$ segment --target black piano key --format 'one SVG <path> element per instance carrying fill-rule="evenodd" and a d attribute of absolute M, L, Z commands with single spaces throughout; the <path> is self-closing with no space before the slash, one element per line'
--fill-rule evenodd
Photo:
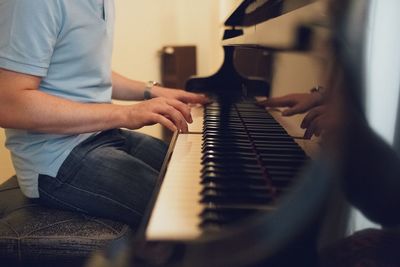
<path fill-rule="evenodd" d="M 249 138 L 253 139 L 257 139 L 258 137 L 271 136 L 271 137 L 280 136 L 284 135 L 286 133 L 279 129 L 275 129 L 271 130 L 271 129 L 266 130 L 260 129 L 259 130 L 245 129 L 244 128 L 240 129 L 231 128 L 222 130 L 214 127 L 214 128 L 210 127 L 206 127 L 203 131 L 203 135 L 207 137 L 207 134 L 213 135 L 224 136 L 230 136 L 243 135 Z"/>
<path fill-rule="evenodd" d="M 234 146 L 236 147 L 230 146 L 222 146 L 210 145 L 206 145 L 202 147 L 202 152 L 205 153 L 209 151 L 223 151 L 227 153 L 234 153 L 238 151 L 245 153 L 254 153 L 254 148 L 250 146 Z"/>
<path fill-rule="evenodd" d="M 235 165 L 239 166 L 242 164 L 252 165 L 257 166 L 258 162 L 257 159 L 250 157 L 244 157 L 234 155 L 221 157 L 222 156 L 208 155 L 203 155 L 201 159 L 201 163 L 204 164 L 211 163 L 220 164 L 224 164 L 224 166 L 231 165 L 235 164 Z"/>
<path fill-rule="evenodd" d="M 216 171 L 209 171 L 205 169 L 203 172 L 204 176 L 205 175 L 209 173 L 214 173 L 224 175 L 250 175 L 252 174 L 260 176 L 265 172 L 264 168 L 262 168 L 260 164 L 250 164 L 246 163 L 240 164 L 236 162 L 207 162 L 203 164 L 202 164 L 204 168 L 209 168 L 211 167 L 216 169 Z M 289 167 L 287 166 L 273 166 L 275 169 L 280 168 L 279 171 L 283 168 L 289 169 Z"/>
<path fill-rule="evenodd" d="M 263 192 L 270 190 L 272 190 L 271 186 L 266 184 L 266 183 L 257 184 L 249 183 L 249 179 L 245 179 L 235 180 L 227 179 L 226 181 L 224 180 L 208 182 L 205 182 L 201 185 L 203 185 L 203 189 L 211 189 L 226 190 L 230 191 L 231 190 L 242 190 L 244 187 L 244 190 L 251 190 Z"/>
<path fill-rule="evenodd" d="M 267 166 L 285 166 L 298 168 L 304 165 L 304 163 L 305 163 L 303 159 L 289 158 L 273 158 L 265 159 L 263 158 L 262 160 L 265 164 Z"/>
<path fill-rule="evenodd" d="M 250 169 L 244 170 L 240 168 L 233 168 L 229 170 L 231 171 L 206 171 L 202 172 L 201 177 L 203 179 L 213 179 L 213 178 L 230 180 L 235 179 L 243 179 L 247 180 L 252 179 L 264 180 L 266 179 L 264 173 L 259 169 Z M 283 176 L 282 174 L 278 176 Z M 283 172 L 282 170 L 281 173 Z"/>
<path fill-rule="evenodd" d="M 208 164 L 204 166 L 203 167 L 201 171 L 204 175 L 211 174 L 229 176 L 236 175 L 241 176 L 250 175 L 263 177 L 263 173 L 261 169 L 260 169 L 258 165 L 255 169 L 254 166 L 239 166 L 239 168 L 226 168 L 222 166 L 218 166 L 214 164 Z"/>
<path fill-rule="evenodd" d="M 229 176 L 231 177 L 224 176 L 220 176 L 206 175 L 208 176 L 203 176 L 201 177 L 201 181 L 200 183 L 204 185 L 207 184 L 211 183 L 220 184 L 221 186 L 229 184 L 237 184 L 246 182 L 250 185 L 261 186 L 265 185 L 267 181 L 263 178 L 254 176 Z"/>
<path fill-rule="evenodd" d="M 219 157 L 228 159 L 235 158 L 233 159 L 248 158 L 255 158 L 259 157 L 263 160 L 271 162 L 273 160 L 291 160 L 295 162 L 299 162 L 304 163 L 304 155 L 295 153 L 290 154 L 286 153 L 282 153 L 281 151 L 270 151 L 261 153 L 257 153 L 253 150 L 240 150 L 234 151 L 227 149 L 202 149 L 203 153 L 203 158 L 210 156 L 215 157 Z"/>
<path fill-rule="evenodd" d="M 286 166 L 267 166 L 267 172 L 269 177 L 273 179 L 276 178 L 288 178 L 296 176 L 299 172 L 299 168 L 298 167 Z"/>
<path fill-rule="evenodd" d="M 249 157 L 253 158 L 257 157 L 257 154 L 253 151 L 245 151 L 241 150 L 237 151 L 232 151 L 221 149 L 203 149 L 203 157 L 208 156 L 217 156 L 221 157 L 234 158 Z"/>
<path fill-rule="evenodd" d="M 201 192 L 201 194 L 206 193 L 208 189 L 209 190 L 215 190 L 218 192 L 223 192 L 228 193 L 239 192 L 252 194 L 255 193 L 266 194 L 270 193 L 271 189 L 271 188 L 265 185 L 240 184 L 236 183 L 224 183 L 226 184 L 220 183 L 209 182 L 204 184 L 203 183 L 203 188 Z"/>
<path fill-rule="evenodd" d="M 266 204 L 270 203 L 273 199 L 271 195 L 267 194 L 258 194 L 260 193 L 249 194 L 245 192 L 229 193 L 220 192 L 218 191 L 209 189 L 201 193 L 202 197 L 201 198 L 200 203 L 213 203 L 217 205 L 222 204 L 220 205 L 226 204 L 237 205 Z"/>
<path fill-rule="evenodd" d="M 233 135 L 220 136 L 217 134 L 203 134 L 203 139 L 207 141 L 224 142 L 230 141 L 234 143 L 235 141 L 240 142 L 246 142 L 253 141 L 254 139 L 254 144 L 260 143 L 263 141 L 268 143 L 269 142 L 289 142 L 291 141 L 290 137 L 277 135 L 268 135 L 258 136 L 255 138 L 249 138 L 249 136 L 245 135 L 239 135 L 231 134 Z"/>
<path fill-rule="evenodd" d="M 280 188 L 282 188 L 280 189 L 289 187 L 289 185 L 291 185 L 294 180 L 294 178 L 292 177 L 290 178 L 278 178 L 272 179 L 272 185 L 275 187 Z"/>
<path fill-rule="evenodd" d="M 203 131 L 208 130 L 214 130 L 220 132 L 227 132 L 231 131 L 244 132 L 251 133 L 266 134 L 269 132 L 273 132 L 280 133 L 284 135 L 287 135 L 287 133 L 284 129 L 270 125 L 259 126 L 257 125 L 251 125 L 247 126 L 241 125 L 237 125 L 240 123 L 237 123 L 233 122 L 222 125 L 220 123 L 212 122 L 207 122 L 209 123 L 204 123 L 203 127 Z"/>
<path fill-rule="evenodd" d="M 258 127 L 257 125 L 252 125 L 244 127 L 242 126 L 244 125 L 232 124 L 226 125 L 227 128 L 221 128 L 219 124 L 209 123 L 210 124 L 206 124 L 203 128 L 204 131 L 209 131 L 226 132 L 230 132 L 230 131 L 251 133 L 261 134 L 270 133 L 275 133 L 286 134 L 286 132 L 282 129 L 277 127 L 269 126 L 262 126 Z"/>
<path fill-rule="evenodd" d="M 256 197 L 261 198 L 267 197 L 271 198 L 270 194 L 271 194 L 272 190 L 266 190 L 265 188 L 261 188 L 261 186 L 257 186 L 245 187 L 241 189 L 239 189 L 235 187 L 230 187 L 220 184 L 217 186 L 205 186 L 201 192 L 200 191 L 200 195 L 205 196 L 212 196 L 216 195 L 223 196 L 229 196 L 233 197 L 238 196 L 245 198 L 252 198 L 256 196 Z"/>
<path fill-rule="evenodd" d="M 260 146 L 256 145 L 254 149 L 261 156 L 269 154 L 276 154 L 287 155 L 302 158 L 306 160 L 308 159 L 303 150 L 301 150 L 297 147 L 288 145 L 289 146 L 282 146 L 280 149 L 279 146 L 272 146 L 266 145 Z"/>
<path fill-rule="evenodd" d="M 215 207 L 272 207 L 276 197 L 288 191 L 302 165 L 306 163 L 308 159 L 302 150 L 287 133 L 283 127 L 263 108 L 255 105 L 253 101 L 246 101 L 222 107 L 217 103 L 206 106 L 204 118 L 203 133 L 201 183 L 203 187 L 201 201 L 206 207 L 201 215 L 202 219 L 202 226 L 206 229 L 218 229 L 225 225 L 240 219 L 247 214 L 229 209 L 224 211 Z M 209 209 L 214 206 L 214 211 Z"/>
<path fill-rule="evenodd" d="M 232 223 L 237 222 L 256 214 L 261 212 L 257 209 L 235 208 L 226 208 L 212 209 L 206 208 L 200 215 L 202 222 L 199 227 L 204 227 L 208 224 L 214 223 L 220 225 L 227 225 Z"/>
<path fill-rule="evenodd" d="M 211 137 L 207 138 L 203 138 L 204 144 L 210 144 L 231 145 L 236 145 L 234 144 L 242 145 L 240 144 L 256 146 L 260 147 L 265 146 L 269 146 L 273 145 L 277 146 L 281 145 L 283 147 L 299 147 L 296 143 L 289 140 L 256 140 L 258 139 L 253 140 L 236 138 L 228 138 L 224 139 L 215 137 Z"/>
<path fill-rule="evenodd" d="M 255 149 L 260 152 L 265 152 L 267 153 L 271 151 L 284 151 L 284 153 L 293 153 L 305 155 L 303 150 L 295 143 L 283 142 L 251 142 L 250 140 L 244 141 L 238 140 L 237 142 L 228 140 L 204 140 L 201 148 L 216 148 L 229 149 L 227 150 L 234 149 L 249 149 L 253 150 Z"/>
<path fill-rule="evenodd" d="M 274 151 L 276 152 L 269 151 L 267 152 L 258 153 L 258 154 L 262 160 L 268 161 L 275 160 L 292 160 L 294 163 L 301 162 L 302 165 L 305 161 L 304 155 L 295 153 L 278 153 L 281 151 Z"/>

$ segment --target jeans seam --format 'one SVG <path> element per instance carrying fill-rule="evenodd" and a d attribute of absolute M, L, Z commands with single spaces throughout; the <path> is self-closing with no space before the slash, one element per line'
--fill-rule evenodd
<path fill-rule="evenodd" d="M 125 205 L 120 202 L 106 196 L 96 193 L 79 188 L 70 184 L 64 183 L 65 186 L 68 186 L 79 191 L 85 192 L 85 193 L 100 197 L 110 201 L 113 202 L 113 203 L 125 208 L 140 216 L 141 217 L 144 215 L 135 210 L 130 208 L 129 206 Z"/>
<path fill-rule="evenodd" d="M 131 152 L 133 153 L 127 153 L 129 154 L 134 157 L 136 157 L 134 156 L 138 153 L 139 149 L 139 146 L 140 148 L 145 140 L 143 139 L 142 138 L 141 142 L 136 145 L 134 151 Z"/>
<path fill-rule="evenodd" d="M 156 172 L 158 173 L 160 171 L 158 170 L 147 162 L 142 159 L 140 159 L 137 155 L 140 151 L 143 145 L 145 145 L 146 140 L 144 139 L 142 139 L 141 142 L 138 143 L 135 148 L 133 152 L 132 150 L 130 154 L 127 150 L 126 152 L 133 157 L 139 160 L 144 164 L 151 168 L 152 169 Z M 156 139 L 155 141 L 157 141 Z"/>
<path fill-rule="evenodd" d="M 48 193 L 44 190 L 39 188 L 39 192 L 46 194 L 48 197 L 62 204 L 63 205 L 64 205 L 73 209 L 76 211 L 82 212 L 88 214 L 89 214 L 86 210 L 79 208 L 71 204 L 65 202 L 55 197 Z"/>

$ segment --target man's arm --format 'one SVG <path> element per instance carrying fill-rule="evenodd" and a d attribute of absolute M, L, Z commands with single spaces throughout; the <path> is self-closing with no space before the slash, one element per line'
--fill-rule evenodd
<path fill-rule="evenodd" d="M 144 96 L 145 83 L 129 79 L 113 71 L 112 79 L 113 85 L 113 89 L 112 98 L 118 100 L 143 100 Z M 162 97 L 174 99 L 178 100 L 185 103 L 205 104 L 209 102 L 209 99 L 205 96 L 201 94 L 196 94 L 177 89 L 166 88 L 159 86 L 155 86 L 152 90 L 152 97 Z"/>
<path fill-rule="evenodd" d="M 125 106 L 110 104 L 95 104 L 79 103 L 46 94 L 38 90 L 41 79 L 40 77 L 33 76 L 0 69 L 0 126 L 5 128 L 24 129 L 41 132 L 60 134 L 75 134 L 99 131 L 114 128 L 123 127 L 131 129 L 136 129 L 150 124 L 160 123 L 172 130 L 178 129 L 183 131 L 187 131 L 187 126 L 186 121 L 191 122 L 190 109 L 184 104 L 179 101 L 172 99 L 158 98 L 135 105 Z"/>

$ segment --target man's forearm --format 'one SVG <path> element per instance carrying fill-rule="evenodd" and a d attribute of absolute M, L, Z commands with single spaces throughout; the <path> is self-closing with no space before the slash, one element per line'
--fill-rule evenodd
<path fill-rule="evenodd" d="M 144 82 L 137 81 L 129 79 L 115 72 L 113 72 L 112 77 L 113 89 L 112 94 L 112 98 L 118 100 L 143 100 L 144 96 L 144 92 L 145 84 Z"/>
<path fill-rule="evenodd" d="M 7 101 L 3 101 L 0 110 L 1 117 L 0 120 L 0 126 L 5 128 L 24 129 L 40 132 L 59 134 L 77 134 L 97 131 L 120 127 L 123 127 L 125 116 L 123 111 L 124 107 L 111 104 L 95 104 L 79 103 L 67 100 L 46 94 L 37 90 L 25 90 L 19 93 L 20 95 L 9 96 Z"/>
<path fill-rule="evenodd" d="M 191 122 L 190 108 L 185 104 L 174 98 L 159 97 L 133 105 L 117 105 L 109 103 L 95 103 L 91 104 L 75 102 L 44 93 L 37 89 L 41 81 L 40 77 L 0 69 L 0 127 L 16 129 L 22 129 L 46 133 L 63 134 L 76 134 L 100 131 L 115 128 L 139 129 L 144 126 L 159 123 L 173 131 L 178 130 L 187 132 L 187 122 Z M 134 99 L 140 98 L 136 94 L 143 94 L 144 84 L 142 90 L 139 81 L 136 86 L 130 83 L 134 82 L 115 74 L 116 80 L 116 87 L 122 90 L 115 90 L 120 99 Z"/>

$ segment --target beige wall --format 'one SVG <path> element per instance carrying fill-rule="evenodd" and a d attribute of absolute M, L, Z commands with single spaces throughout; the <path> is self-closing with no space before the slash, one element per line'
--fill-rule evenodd
<path fill-rule="evenodd" d="M 221 20 L 222 14 L 227 14 L 222 9 L 228 9 L 226 2 L 233 4 L 238 1 L 232 0 L 217 1 L 213 0 L 192 1 L 182 0 L 157 0 L 149 1 L 127 0 L 117 0 L 116 5 L 116 12 L 117 16 L 114 49 L 113 66 L 115 70 L 131 78 L 142 80 L 160 80 L 159 59 L 158 51 L 165 45 L 196 45 L 198 49 L 198 70 L 201 75 L 207 74 L 216 70 L 222 61 L 222 50 L 219 45 L 221 37 Z"/>
<path fill-rule="evenodd" d="M 14 170 L 12 166 L 9 153 L 4 146 L 5 135 L 4 134 L 4 130 L 0 128 L 0 184 L 6 179 L 12 175 L 13 173 L 14 175 Z"/>

